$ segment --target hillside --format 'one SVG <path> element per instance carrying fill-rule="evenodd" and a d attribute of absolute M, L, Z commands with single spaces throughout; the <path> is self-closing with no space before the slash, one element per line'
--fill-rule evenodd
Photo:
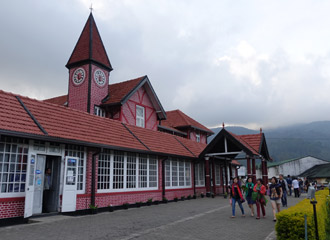
<path fill-rule="evenodd" d="M 268 130 L 266 129 L 262 131 L 265 133 L 267 143 L 271 157 L 276 161 L 300 157 L 308 155 L 323 159 L 330 160 L 330 121 L 324 121 L 320 122 L 314 122 L 306 124 L 302 124 Z M 230 131 L 236 134 L 254 134 L 260 132 L 242 127 L 226 127 L 226 130 Z M 209 138 L 209 142 L 222 129 L 220 128 L 211 129 L 216 133 Z"/>

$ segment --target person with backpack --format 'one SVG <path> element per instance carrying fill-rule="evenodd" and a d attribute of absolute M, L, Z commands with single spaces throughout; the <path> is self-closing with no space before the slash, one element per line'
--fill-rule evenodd
<path fill-rule="evenodd" d="M 243 202 L 245 201 L 243 197 L 241 189 L 238 183 L 238 179 L 239 178 L 235 177 L 231 186 L 231 197 L 232 213 L 232 218 L 235 218 L 235 208 L 236 202 L 237 202 L 240 208 L 242 213 L 242 217 L 245 217 L 244 209 L 242 205 Z"/>
<path fill-rule="evenodd" d="M 272 206 L 273 212 L 273 216 L 274 216 L 273 220 L 276 221 L 276 208 L 278 213 L 279 211 L 280 213 L 281 198 L 283 193 L 282 190 L 281 184 L 279 184 L 276 177 L 272 177 L 270 186 L 269 187 L 269 193 Z"/>
<path fill-rule="evenodd" d="M 283 207 L 287 207 L 287 199 L 288 185 L 286 180 L 284 179 L 283 174 L 280 174 L 279 177 L 279 184 L 281 184 L 282 190 L 282 194 L 283 192 L 281 200 L 282 204 Z"/>
<path fill-rule="evenodd" d="M 252 177 L 248 177 L 247 182 L 245 186 L 246 188 L 245 193 L 245 197 L 249 207 L 251 210 L 251 215 L 253 218 L 254 214 L 254 209 L 253 204 L 255 204 L 255 202 L 252 198 L 253 189 L 254 187 L 254 183 L 252 181 Z"/>
<path fill-rule="evenodd" d="M 288 191 L 290 197 L 291 195 L 292 197 L 292 179 L 289 174 L 286 180 L 288 185 L 289 193 Z"/>

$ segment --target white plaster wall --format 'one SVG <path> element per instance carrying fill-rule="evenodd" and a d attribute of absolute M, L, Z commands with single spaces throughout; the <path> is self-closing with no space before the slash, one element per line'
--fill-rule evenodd
<path fill-rule="evenodd" d="M 241 166 L 238 170 L 238 176 L 246 176 L 247 175 L 247 171 L 245 166 Z"/>
<path fill-rule="evenodd" d="M 299 176 L 300 174 L 316 165 L 328 163 L 329 162 L 325 161 L 312 157 L 308 156 L 297 160 L 282 164 L 282 165 L 271 167 L 268 168 L 268 176 L 270 177 L 274 176 L 278 177 L 280 175 L 278 174 L 282 174 L 286 177 L 288 175 L 295 176 Z"/>

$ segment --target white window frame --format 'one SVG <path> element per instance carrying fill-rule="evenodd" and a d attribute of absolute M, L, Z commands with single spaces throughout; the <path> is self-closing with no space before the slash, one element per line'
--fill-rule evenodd
<path fill-rule="evenodd" d="M 166 169 L 166 165 L 170 167 L 169 170 L 170 168 L 169 176 L 168 174 L 168 170 L 167 172 L 165 168 L 165 187 L 167 189 L 181 189 L 190 188 L 192 187 L 191 170 L 191 161 L 175 159 L 167 159 L 165 163 L 165 167 Z M 183 178 L 184 184 L 184 186 L 180 185 L 180 164 L 184 163 L 183 166 L 183 177 L 181 172 L 181 178 Z M 189 167 L 190 171 L 190 175 L 188 179 L 187 177 L 188 177 L 186 173 L 187 171 L 186 167 Z M 189 179 L 189 182 L 186 180 Z M 169 179 L 170 181 L 166 180 Z M 182 165 L 181 168 L 182 170 Z M 175 175 L 174 173 L 175 170 Z M 175 184 L 172 183 L 177 183 Z"/>
<path fill-rule="evenodd" d="M 22 185 L 23 189 L 24 191 L 16 192 L 1 192 L 3 182 L 1 181 L 4 179 L 0 179 L 0 197 L 3 198 L 19 197 L 23 197 L 25 196 L 25 186 L 27 183 L 28 176 L 27 175 L 27 166 L 28 162 L 29 146 L 28 142 L 24 143 L 25 139 L 21 139 L 10 137 L 4 137 L 4 141 L 3 142 L 0 138 L 0 142 L 4 144 L 4 148 L 1 152 L 3 155 L 3 162 L 1 158 L 0 161 L 0 166 L 2 163 L 2 168 L 0 176 L 2 178 L 4 173 L 3 171 L 5 163 L 5 155 L 9 153 L 8 171 L 6 172 L 8 175 L 8 179 L 10 178 L 9 174 L 14 174 L 15 178 L 17 173 L 18 172 L 11 173 L 10 170 L 11 161 L 12 155 L 17 155 L 16 158 L 17 159 L 18 155 L 20 155 L 18 151 L 18 148 L 21 147 L 28 150 L 25 154 L 24 150 L 22 156 L 26 156 L 26 164 L 25 177 L 25 181 L 20 180 L 19 182 L 16 182 L 16 184 Z M 13 145 L 17 145 L 17 150 L 16 153 L 12 152 L 12 147 Z M 10 145 L 10 150 L 8 153 L 6 150 L 6 144 Z M 3 183 L 6 184 L 10 184 L 9 180 Z M 15 163 L 15 170 L 17 168 L 16 159 Z M 16 141 L 23 141 L 23 143 L 15 142 Z M 21 175 L 25 172 L 21 171 L 20 174 Z M 15 185 L 15 181 L 11 184 Z"/>
<path fill-rule="evenodd" d="M 201 139 L 200 138 L 200 134 L 197 134 L 196 132 L 196 142 L 198 142 L 199 143 Z"/>
<path fill-rule="evenodd" d="M 87 158 L 86 147 L 84 147 L 76 145 L 70 145 L 70 144 L 66 146 L 65 151 L 68 151 L 67 153 L 67 157 L 78 157 L 78 164 L 77 169 L 78 167 L 77 177 L 77 194 L 83 194 L 85 193 L 86 177 L 86 166 Z M 83 171 L 83 182 L 81 182 L 79 180 L 79 172 L 82 167 Z M 78 151 L 80 156 L 80 154 L 83 154 L 83 158 L 80 158 L 78 155 Z M 79 188 L 79 184 L 80 184 L 82 183 L 82 189 L 78 189 Z M 69 152 L 69 151 L 71 152 L 75 152 L 75 153 L 70 155 Z M 82 160 L 83 162 L 83 166 L 79 163 L 81 163 Z M 74 148 L 80 148 L 80 150 L 74 149 Z M 71 147 L 75 147 L 73 148 Z"/>
<path fill-rule="evenodd" d="M 136 126 L 138 126 L 144 128 L 145 128 L 145 108 L 143 106 L 137 105 L 136 106 Z M 143 116 L 138 116 L 138 109 L 141 109 L 143 114 Z"/>
<path fill-rule="evenodd" d="M 198 164 L 195 164 L 195 186 L 198 187 L 204 187 L 205 185 L 205 167 L 203 162 L 199 162 Z"/>
<path fill-rule="evenodd" d="M 94 115 L 100 116 L 101 117 L 105 117 L 106 116 L 105 111 L 105 110 L 100 107 L 95 105 L 94 108 Z"/>
<path fill-rule="evenodd" d="M 98 194 L 99 193 L 122 192 L 144 191 L 157 190 L 158 190 L 159 183 L 158 162 L 159 162 L 157 156 L 142 154 L 143 157 L 146 157 L 147 163 L 146 175 L 147 179 L 147 186 L 145 187 L 139 187 L 140 175 L 140 170 L 139 166 L 140 160 L 140 154 L 134 153 L 120 152 L 124 154 L 124 161 L 123 184 L 123 188 L 115 189 L 113 187 L 114 159 L 115 151 L 111 150 L 106 150 L 105 152 L 100 154 L 98 158 L 102 158 L 102 154 L 104 154 L 108 156 L 110 156 L 110 184 L 108 189 L 97 189 Z M 127 158 L 128 154 L 134 154 L 136 155 L 135 174 L 136 172 L 135 179 L 135 188 L 128 188 L 127 185 Z M 156 165 L 156 176 L 154 175 L 150 175 L 150 160 L 157 160 L 155 161 Z M 156 186 L 152 187 L 150 187 L 150 176 L 151 176 L 157 180 L 156 182 Z M 97 188 L 99 186 L 99 182 L 98 184 Z M 151 182 L 155 183 L 155 181 Z"/>

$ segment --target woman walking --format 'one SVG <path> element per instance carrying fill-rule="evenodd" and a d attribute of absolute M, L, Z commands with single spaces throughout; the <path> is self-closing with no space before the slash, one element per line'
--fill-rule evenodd
<path fill-rule="evenodd" d="M 231 195 L 232 213 L 232 218 L 235 218 L 235 208 L 236 202 L 237 202 L 240 208 L 242 213 L 242 217 L 245 217 L 244 209 L 242 205 L 242 204 L 244 201 L 243 195 L 242 194 L 241 189 L 238 183 L 238 179 L 236 176 L 233 180 L 233 183 L 231 187 Z"/>
<path fill-rule="evenodd" d="M 281 198 L 283 193 L 282 191 L 281 184 L 279 184 L 276 177 L 272 177 L 270 187 L 269 185 L 270 193 L 270 198 L 272 206 L 274 219 L 272 220 L 276 221 L 276 208 L 278 213 L 279 211 L 280 213 Z"/>
<path fill-rule="evenodd" d="M 260 207 L 264 218 L 265 216 L 265 210 L 266 200 L 265 198 L 266 188 L 263 184 L 263 183 L 262 179 L 258 179 L 256 184 L 253 189 L 255 193 L 254 192 L 255 198 L 252 198 L 256 200 L 257 215 L 256 219 L 260 219 Z"/>
<path fill-rule="evenodd" d="M 253 204 L 255 204 L 255 201 L 253 201 L 252 196 L 253 191 L 254 187 L 254 183 L 252 181 L 252 177 L 248 177 L 247 182 L 245 186 L 246 188 L 245 193 L 245 197 L 247 201 L 249 207 L 251 211 L 251 215 L 253 218 L 254 214 L 254 209 Z"/>

